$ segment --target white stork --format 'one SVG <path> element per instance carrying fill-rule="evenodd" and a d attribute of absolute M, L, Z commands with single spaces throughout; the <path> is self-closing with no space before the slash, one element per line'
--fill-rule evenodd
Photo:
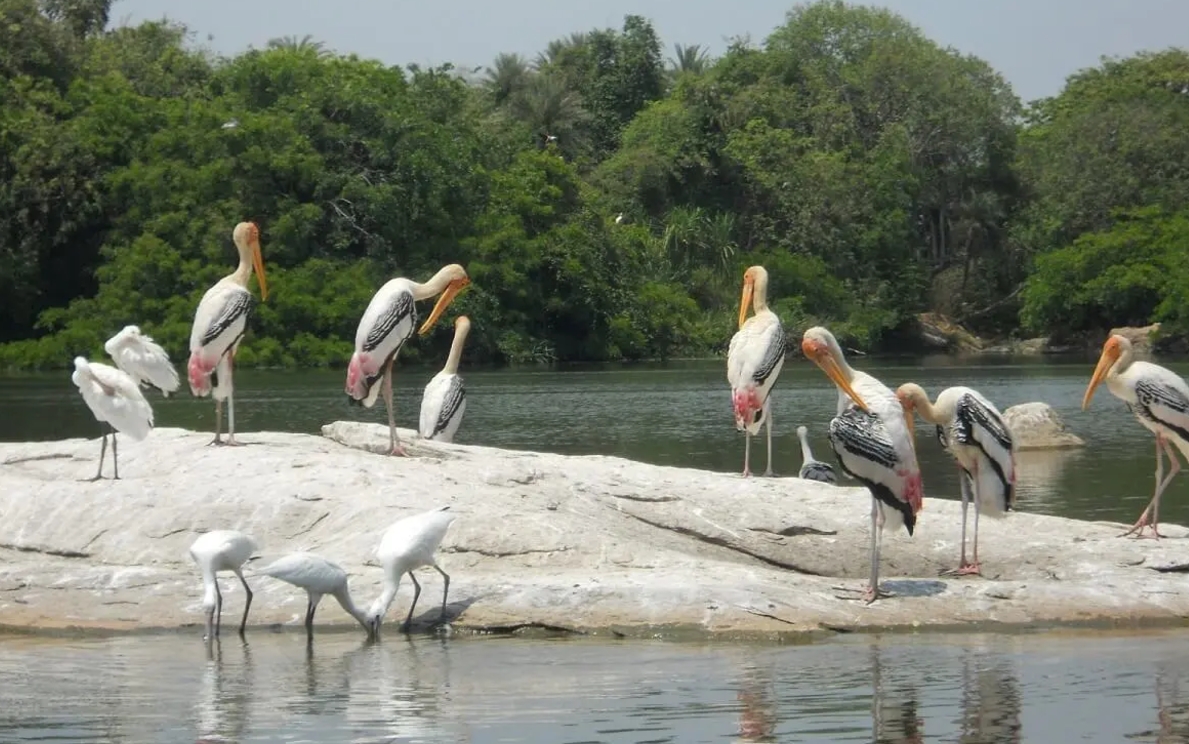
<path fill-rule="evenodd" d="M 101 478 L 102 467 L 107 445 L 107 437 L 110 432 L 113 452 L 113 479 L 119 479 L 116 432 L 128 435 L 136 442 L 146 438 L 153 427 L 153 411 L 135 379 L 123 371 L 105 364 L 88 362 L 84 357 L 79 356 L 74 359 L 75 370 L 72 374 L 72 381 L 78 388 L 86 404 L 98 421 L 107 426 L 103 433 L 99 465 L 96 475 L 88 480 L 94 481 Z"/>
<path fill-rule="evenodd" d="M 1150 526 L 1154 538 L 1163 537 L 1158 531 L 1158 506 L 1162 493 L 1182 467 L 1169 441 L 1170 439 L 1189 461 L 1189 386 L 1180 376 L 1160 365 L 1135 360 L 1131 343 L 1123 336 L 1113 335 L 1105 343 L 1100 357 L 1084 395 L 1082 409 L 1087 409 L 1096 389 L 1105 379 L 1108 390 L 1116 397 L 1124 401 L 1141 424 L 1156 436 L 1155 492 L 1152 499 L 1135 524 L 1121 536 L 1133 534 L 1144 538 L 1143 527 Z M 1163 474 L 1162 451 L 1169 457 L 1171 469 L 1167 476 Z"/>
<path fill-rule="evenodd" d="M 345 388 L 350 401 L 371 408 L 381 391 L 381 380 L 388 416 L 390 435 L 391 455 L 407 456 L 397 434 L 392 399 L 392 380 L 395 357 L 403 345 L 413 334 L 418 319 L 415 302 L 440 295 L 429 317 L 419 330 L 420 335 L 427 333 L 460 291 L 471 283 L 463 267 L 457 264 L 450 264 L 439 270 L 428 282 L 418 283 L 402 277 L 389 280 L 373 296 L 358 326 L 354 352 L 349 363 Z"/>
<path fill-rule="evenodd" d="M 433 377 L 425 387 L 420 410 L 419 433 L 422 438 L 450 443 L 458 429 L 467 405 L 465 385 L 461 376 L 457 373 L 463 347 L 470 328 L 470 320 L 465 316 L 459 316 L 455 322 L 455 334 L 447 360 L 442 370 Z"/>
<path fill-rule="evenodd" d="M 796 429 L 801 447 L 803 462 L 798 474 L 798 478 L 833 484 L 837 484 L 837 476 L 833 468 L 827 463 L 815 459 L 808 440 L 807 427 L 802 425 Z"/>
<path fill-rule="evenodd" d="M 978 555 L 978 530 L 980 513 L 1000 518 L 1013 507 L 1015 471 L 1013 438 L 999 411 L 988 399 L 969 387 L 956 386 L 948 388 L 939 393 L 934 404 L 930 402 L 924 389 L 916 383 L 905 383 L 897 389 L 896 394 L 904 409 L 910 435 L 914 434 L 914 412 L 925 421 L 936 425 L 936 435 L 941 445 L 957 462 L 960 472 L 962 515 L 962 546 L 959 566 L 953 573 L 960 575 L 981 573 Z M 973 562 L 968 564 L 966 557 L 966 527 L 968 506 L 971 499 L 975 503 Z"/>
<path fill-rule="evenodd" d="M 837 414 L 829 423 L 829 439 L 843 472 L 864 484 L 872 494 L 871 565 L 870 582 L 862 597 L 869 603 L 884 595 L 878 588 L 879 555 L 883 528 L 890 521 L 894 527 L 903 524 L 911 537 L 923 500 L 923 490 L 920 470 L 902 406 L 894 393 L 872 376 L 849 367 L 834 336 L 824 327 L 812 327 L 803 334 L 802 352 L 823 370 L 839 389 Z"/>
<path fill-rule="evenodd" d="M 234 357 L 245 332 L 256 301 L 248 288 L 249 277 L 254 269 L 258 282 L 262 301 L 267 299 L 267 285 L 259 239 L 259 229 L 254 222 L 241 222 L 233 229 L 233 239 L 239 254 L 238 268 L 206 291 L 197 308 L 191 332 L 188 377 L 192 395 L 204 397 L 212 392 L 211 378 L 216 379 L 213 392 L 216 408 L 215 436 L 211 444 L 239 445 L 235 438 L 235 414 L 232 371 Z M 220 438 L 223 399 L 228 400 L 228 436 L 225 443 Z"/>
<path fill-rule="evenodd" d="M 166 351 L 149 336 L 142 334 L 138 326 L 128 325 L 105 342 L 104 350 L 113 360 L 118 368 L 126 373 L 144 387 L 152 386 L 158 388 L 164 396 L 177 391 L 180 386 L 179 376 Z"/>
<path fill-rule="evenodd" d="M 745 270 L 739 314 L 739 329 L 730 342 L 727 361 L 727 379 L 731 386 L 736 429 L 745 432 L 745 452 L 743 476 L 750 476 L 750 438 L 759 432 L 762 425 L 767 424 L 767 465 L 764 475 L 772 476 L 772 415 L 769 395 L 778 378 L 785 359 L 786 343 L 785 334 L 778 316 L 767 307 L 768 275 L 764 267 L 756 265 Z M 748 319 L 747 314 L 749 303 L 756 314 Z"/>

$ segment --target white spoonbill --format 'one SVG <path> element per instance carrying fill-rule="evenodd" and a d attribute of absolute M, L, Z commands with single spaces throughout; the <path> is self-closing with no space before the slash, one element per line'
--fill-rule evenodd
<path fill-rule="evenodd" d="M 957 462 L 960 472 L 962 512 L 962 546 L 959 566 L 953 573 L 960 575 L 981 573 L 978 555 L 978 531 L 980 514 L 1001 518 L 1013 505 L 1015 475 L 1013 438 L 998 409 L 988 399 L 969 387 L 957 386 L 948 388 L 939 393 L 934 404 L 930 402 L 924 389 L 916 383 L 905 383 L 895 391 L 904 410 L 910 436 L 914 434 L 914 412 L 925 421 L 936 425 L 936 434 L 941 445 Z M 973 550 L 973 562 L 966 562 L 966 528 L 968 505 L 973 498 L 975 506 Z"/>
<path fill-rule="evenodd" d="M 731 386 L 736 428 L 745 432 L 745 452 L 743 476 L 750 476 L 750 440 L 766 422 L 767 440 L 767 465 L 764 475 L 772 476 L 772 415 L 769 396 L 778 378 L 784 362 L 786 349 L 785 333 L 777 315 L 767 307 L 768 275 L 764 267 L 756 265 L 745 270 L 739 316 L 739 329 L 730 341 L 727 363 L 727 378 Z M 756 314 L 748 319 L 747 312 L 750 303 Z"/>
<path fill-rule="evenodd" d="M 832 466 L 824 462 L 815 459 L 808 441 L 807 428 L 803 425 L 796 428 L 802 451 L 803 463 L 798 474 L 798 478 L 833 484 L 837 484 L 837 476 Z"/>
<path fill-rule="evenodd" d="M 221 622 L 222 596 L 218 586 L 217 573 L 221 571 L 231 571 L 240 579 L 245 591 L 245 607 L 239 630 L 240 636 L 244 634 L 253 594 L 242 572 L 242 566 L 258 548 L 255 541 L 244 533 L 234 530 L 214 530 L 199 536 L 190 547 L 189 554 L 201 570 L 204 586 L 203 608 L 206 615 L 206 639 L 218 636 Z"/>
<path fill-rule="evenodd" d="M 1144 538 L 1143 528 L 1150 525 L 1153 538 L 1164 537 L 1158 531 L 1158 510 L 1160 497 L 1173 478 L 1182 468 L 1170 443 L 1174 443 L 1189 462 L 1189 386 L 1181 377 L 1165 367 L 1149 362 L 1135 360 L 1131 342 L 1123 336 L 1113 334 L 1105 343 L 1100 357 L 1084 395 L 1082 409 L 1087 409 L 1097 387 L 1104 381 L 1112 394 L 1124 402 L 1142 425 L 1155 435 L 1156 443 L 1155 489 L 1153 497 L 1135 524 L 1121 536 L 1133 534 Z M 1171 471 L 1165 476 L 1163 472 L 1162 451 L 1169 457 Z"/>
<path fill-rule="evenodd" d="M 391 525 L 384 533 L 376 553 L 384 569 L 384 590 L 371 606 L 367 613 L 372 635 L 378 636 L 380 625 L 396 595 L 401 577 L 407 572 L 414 586 L 414 596 L 402 628 L 407 630 L 422 588 L 412 572 L 419 567 L 431 566 L 443 576 L 444 584 L 440 620 L 444 619 L 446 608 L 450 577 L 438 564 L 434 555 L 456 515 L 448 513 L 449 505 L 440 508 L 401 519 Z"/>
<path fill-rule="evenodd" d="M 134 379 L 143 387 L 152 386 L 157 388 L 167 397 L 180 387 L 179 376 L 166 351 L 149 336 L 142 334 L 138 326 L 128 325 L 105 342 L 104 350 L 113 360 L 116 366 Z"/>
<path fill-rule="evenodd" d="M 233 239 L 239 254 L 237 269 L 207 290 L 197 307 L 191 333 L 188 377 L 192 395 L 204 397 L 212 392 L 211 379 L 215 381 L 213 392 L 216 410 L 215 436 L 211 444 L 239 445 L 235 438 L 235 414 L 233 384 L 233 360 L 247 327 L 256 302 L 248 288 L 249 277 L 254 269 L 258 282 L 262 301 L 267 299 L 267 284 L 259 239 L 259 229 L 254 222 L 241 222 L 234 228 Z M 228 400 L 228 434 L 226 442 L 220 439 L 223 400 Z"/>
<path fill-rule="evenodd" d="M 347 573 L 340 566 L 319 556 L 306 552 L 295 552 L 283 556 L 267 566 L 255 571 L 291 584 L 306 591 L 308 598 L 307 610 L 304 623 L 308 633 L 312 633 L 314 614 L 324 594 L 333 596 L 347 613 L 354 618 L 371 634 L 365 613 L 355 605 L 349 590 Z"/>
<path fill-rule="evenodd" d="M 851 368 L 845 359 L 835 337 L 824 327 L 812 327 L 803 334 L 802 349 L 804 354 L 822 369 L 839 389 L 837 413 L 829 424 L 829 440 L 844 473 L 860 481 L 872 493 L 871 534 L 871 571 L 869 584 L 862 597 L 869 603 L 884 595 L 878 588 L 879 556 L 884 524 L 891 521 L 893 527 L 903 524 L 911 537 L 923 500 L 923 490 L 920 470 L 903 408 L 893 392 L 871 375 Z"/>
<path fill-rule="evenodd" d="M 113 453 L 113 479 L 119 479 L 116 432 L 128 435 L 136 442 L 146 438 L 153 427 L 153 410 L 134 379 L 125 372 L 105 364 L 88 362 L 84 357 L 79 356 L 74 359 L 75 370 L 71 379 L 78 388 L 87 406 L 100 424 L 106 424 L 101 445 L 101 455 L 97 472 L 91 481 L 100 479 L 107 445 L 107 438 L 110 433 Z"/>
<path fill-rule="evenodd" d="M 451 264 L 441 268 L 426 284 L 418 283 L 402 277 L 389 280 L 373 296 L 358 326 L 354 352 L 349 362 L 345 389 L 350 401 L 369 408 L 373 407 L 382 388 L 387 409 L 390 434 L 391 455 L 407 456 L 396 431 L 392 396 L 392 380 L 395 357 L 403 345 L 413 334 L 418 319 L 415 302 L 440 295 L 430 315 L 418 332 L 423 335 L 429 331 L 457 294 L 471 282 L 461 264 Z"/>
<path fill-rule="evenodd" d="M 455 322 L 455 334 L 447 360 L 442 370 L 433 377 L 425 387 L 420 412 L 419 431 L 421 438 L 446 442 L 451 442 L 460 425 L 466 406 L 466 390 L 462 377 L 457 373 L 463 346 L 470 327 L 470 320 L 465 316 L 459 316 Z"/>

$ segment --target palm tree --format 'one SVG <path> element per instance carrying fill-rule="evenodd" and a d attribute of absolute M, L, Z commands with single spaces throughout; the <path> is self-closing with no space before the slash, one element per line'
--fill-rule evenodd
<path fill-rule="evenodd" d="M 585 126 L 590 116 L 583 106 L 579 95 L 568 88 L 559 75 L 536 73 L 527 77 L 525 86 L 510 99 L 509 109 L 513 116 L 528 125 L 545 145 L 553 136 L 562 150 L 572 154 L 581 149 L 585 142 Z"/>
<path fill-rule="evenodd" d="M 495 105 L 499 107 L 524 88 L 531 73 L 527 62 L 521 55 L 512 53 L 500 53 L 495 59 L 492 66 L 486 68 L 486 73 L 483 85 L 491 97 Z"/>
<path fill-rule="evenodd" d="M 306 34 L 300 40 L 291 35 L 270 39 L 267 43 L 268 49 L 279 49 L 301 54 L 310 54 L 320 58 L 328 56 L 330 52 L 326 49 L 323 42 L 315 41 L 312 35 Z"/>
<path fill-rule="evenodd" d="M 694 74 L 703 74 L 709 66 L 710 58 L 706 49 L 699 44 L 683 45 L 678 43 L 674 45 L 674 57 L 669 58 L 670 68 L 675 75 L 686 72 Z"/>

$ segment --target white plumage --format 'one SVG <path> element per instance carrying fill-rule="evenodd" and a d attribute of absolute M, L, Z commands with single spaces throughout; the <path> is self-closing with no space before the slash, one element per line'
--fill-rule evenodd
<path fill-rule="evenodd" d="M 402 627 L 408 628 L 421 590 L 413 571 L 419 567 L 431 566 L 443 576 L 444 584 L 440 620 L 445 616 L 450 577 L 438 564 L 434 556 L 455 516 L 447 506 L 398 520 L 385 531 L 376 553 L 384 569 L 384 590 L 367 611 L 367 615 L 372 634 L 377 636 L 381 623 L 396 595 L 402 574 L 408 573 L 414 586 L 414 596 Z"/>
<path fill-rule="evenodd" d="M 455 323 L 455 334 L 447 360 L 442 370 L 433 377 L 425 387 L 420 410 L 419 433 L 422 438 L 446 442 L 452 442 L 462 420 L 467 404 L 465 384 L 461 376 L 457 373 L 463 347 L 470 328 L 470 320 L 465 316 L 459 316 Z"/>
<path fill-rule="evenodd" d="M 92 481 L 101 478 L 103 460 L 106 452 L 108 433 L 112 438 L 113 460 L 113 478 L 118 479 L 118 453 L 116 439 L 116 432 L 127 435 L 137 442 L 147 437 L 153 426 L 153 410 L 134 379 L 125 372 L 105 364 L 88 362 L 83 356 L 74 358 L 74 370 L 72 380 L 79 390 L 87 406 L 100 423 L 108 425 L 103 434 L 99 467 Z"/>
<path fill-rule="evenodd" d="M 1152 527 L 1152 537 L 1162 537 L 1158 530 L 1158 506 L 1163 492 L 1182 467 L 1169 442 L 1173 443 L 1189 461 L 1189 386 L 1179 375 L 1157 364 L 1135 360 L 1131 341 L 1120 335 L 1113 335 L 1106 342 L 1083 399 L 1082 408 L 1087 409 L 1098 385 L 1105 381 L 1109 391 L 1125 403 L 1141 424 L 1156 436 L 1156 466 L 1154 495 L 1136 523 L 1124 535 L 1135 534 L 1142 538 L 1144 526 Z M 1170 459 L 1171 472 L 1164 476 L 1162 454 Z"/>
<path fill-rule="evenodd" d="M 204 585 L 203 607 L 206 615 L 206 631 L 205 636 L 208 640 L 218 636 L 221 622 L 222 596 L 218 586 L 217 573 L 221 571 L 231 571 L 240 579 L 245 591 L 245 607 L 239 630 L 240 636 L 244 634 L 253 594 L 242 572 L 242 566 L 257 549 L 257 544 L 250 536 L 235 530 L 216 530 L 205 533 L 196 539 L 189 549 L 190 556 L 199 567 Z"/>
<path fill-rule="evenodd" d="M 767 307 L 768 274 L 763 266 L 751 266 L 745 273 L 739 316 L 739 329 L 733 336 L 729 345 L 727 363 L 727 379 L 731 386 L 736 429 L 745 432 L 745 457 L 743 476 L 750 476 L 750 439 L 766 423 L 767 441 L 767 461 L 765 475 L 772 476 L 772 415 L 769 397 L 783 367 L 786 345 L 785 333 L 778 316 Z M 749 318 L 745 317 L 750 303 L 756 314 Z"/>
<path fill-rule="evenodd" d="M 267 566 L 257 570 L 258 574 L 266 575 L 293 585 L 306 591 L 308 598 L 307 611 L 304 622 L 307 632 L 312 632 L 314 614 L 323 596 L 332 595 L 347 613 L 357 620 L 371 634 L 365 613 L 355 605 L 349 590 L 347 572 L 338 565 L 320 556 L 305 552 L 295 552 L 283 556 Z"/>
<path fill-rule="evenodd" d="M 142 334 L 138 326 L 128 325 L 105 342 L 104 350 L 112 358 L 116 366 L 135 380 L 142 386 L 153 386 L 159 389 L 166 397 L 180 387 L 179 376 L 166 351 L 149 336 Z"/>

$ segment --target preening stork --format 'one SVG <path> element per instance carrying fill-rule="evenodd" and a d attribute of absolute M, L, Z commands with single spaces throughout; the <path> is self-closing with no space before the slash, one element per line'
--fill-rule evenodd
<path fill-rule="evenodd" d="M 355 605 L 349 590 L 347 573 L 339 565 L 319 556 L 305 552 L 294 552 L 281 557 L 265 567 L 257 569 L 256 573 L 269 576 L 305 590 L 308 598 L 304 624 L 308 634 L 312 634 L 314 614 L 323 596 L 328 594 L 334 597 L 345 611 L 359 622 L 371 636 L 371 632 L 365 613 Z"/>
<path fill-rule="evenodd" d="M 807 427 L 802 425 L 796 429 L 801 447 L 803 462 L 798 474 L 798 478 L 833 484 L 837 484 L 837 476 L 833 468 L 827 463 L 815 459 L 808 440 Z"/>
<path fill-rule="evenodd" d="M 153 426 L 153 411 L 134 378 L 123 371 L 105 364 L 89 362 L 82 356 L 74 358 L 74 370 L 71 379 L 78 388 L 87 406 L 99 422 L 107 425 L 103 432 L 100 461 L 96 475 L 88 480 L 94 481 L 102 477 L 102 467 L 107 445 L 107 438 L 110 433 L 113 453 L 113 479 L 119 479 L 116 432 L 128 435 L 135 441 L 140 441 L 147 437 Z"/>
<path fill-rule="evenodd" d="M 388 281 L 373 296 L 358 326 L 354 351 L 348 366 L 345 389 L 350 401 L 372 408 L 382 388 L 387 409 L 390 434 L 391 455 L 407 456 L 396 430 L 392 398 L 392 380 L 395 357 L 403 345 L 413 334 L 418 319 L 415 302 L 440 295 L 430 315 L 418 332 L 423 335 L 430 330 L 458 293 L 470 283 L 463 266 L 451 264 L 439 270 L 428 282 L 418 283 L 402 277 Z M 376 384 L 382 380 L 382 386 Z"/>
<path fill-rule="evenodd" d="M 470 327 L 470 320 L 465 316 L 459 316 L 455 322 L 455 333 L 447 360 L 442 370 L 433 377 L 425 387 L 420 410 L 419 433 L 422 438 L 451 443 L 460 425 L 466 406 L 466 390 L 462 377 L 457 373 L 463 346 Z"/>
<path fill-rule="evenodd" d="M 255 270 L 262 301 L 267 299 L 267 285 L 259 239 L 259 229 L 254 222 L 241 222 L 233 229 L 233 239 L 239 254 L 237 269 L 207 290 L 197 307 L 191 333 L 188 372 L 189 385 L 193 395 L 203 397 L 212 393 L 211 381 L 214 377 L 213 395 L 216 408 L 215 436 L 211 444 L 239 445 L 235 438 L 235 414 L 233 384 L 233 360 L 247 327 L 256 302 L 248 288 L 249 275 Z M 225 442 L 220 437 L 223 399 L 228 401 L 228 436 Z"/>
<path fill-rule="evenodd" d="M 439 620 L 444 620 L 446 609 L 450 577 L 438 564 L 434 555 L 456 515 L 449 512 L 449 505 L 433 510 L 413 515 L 394 522 L 384 533 L 376 553 L 384 569 L 384 588 L 382 594 L 373 603 L 367 612 L 367 621 L 371 635 L 377 638 L 382 621 L 397 593 L 401 576 L 407 572 L 414 586 L 414 595 L 402 628 L 408 628 L 422 588 L 413 573 L 416 568 L 431 566 L 441 574 L 444 580 L 443 595 Z"/>
<path fill-rule="evenodd" d="M 911 537 L 924 499 L 920 470 L 904 412 L 896 394 L 872 376 L 849 366 L 833 334 L 823 327 L 812 327 L 803 334 L 802 352 L 823 370 L 839 389 L 837 414 L 829 423 L 829 440 L 844 473 L 860 481 L 872 493 L 871 534 L 871 571 L 869 584 L 862 597 L 869 603 L 884 595 L 878 588 L 879 558 L 883 528 L 890 521 L 894 527 L 903 524 Z"/>
<path fill-rule="evenodd" d="M 1097 387 L 1104 381 L 1112 394 L 1126 403 L 1139 422 L 1156 436 L 1156 463 L 1154 495 L 1136 523 L 1120 537 L 1132 534 L 1144 538 L 1143 528 L 1150 525 L 1153 538 L 1164 537 L 1158 531 L 1158 509 L 1161 496 L 1173 478 L 1182 468 L 1170 441 L 1189 461 L 1189 385 L 1178 375 L 1166 368 L 1153 363 L 1135 360 L 1131 342 L 1123 336 L 1113 335 L 1105 343 L 1100 357 L 1084 395 L 1082 409 L 1087 409 Z M 1170 472 L 1165 476 L 1163 472 L 1162 451 L 1170 460 Z"/>
<path fill-rule="evenodd" d="M 116 366 L 135 380 L 143 387 L 152 386 L 158 388 L 166 398 L 180 387 L 179 375 L 165 350 L 149 336 L 142 334 L 138 326 L 128 325 L 105 342 L 104 350 L 113 360 Z"/>
<path fill-rule="evenodd" d="M 978 531 L 980 514 L 1001 518 L 1013 506 L 1015 475 L 1014 445 L 1012 436 L 999 411 L 989 400 L 971 388 L 959 386 L 948 388 L 939 393 L 934 404 L 930 402 L 924 389 L 915 383 L 905 383 L 897 389 L 896 394 L 904 410 L 910 436 L 914 434 L 914 413 L 925 421 L 936 425 L 936 435 L 941 445 L 957 462 L 960 474 L 962 512 L 961 553 L 959 566 L 953 573 L 960 575 L 981 573 L 978 553 Z M 972 498 L 975 504 L 973 562 L 968 564 L 966 557 L 966 527 L 968 506 Z"/>
<path fill-rule="evenodd" d="M 778 316 L 767 307 L 768 275 L 764 267 L 756 265 L 746 269 L 744 276 L 739 315 L 739 329 L 730 342 L 727 363 L 727 378 L 731 386 L 736 429 L 745 432 L 745 452 L 743 476 L 750 476 L 750 439 L 765 423 L 767 434 L 767 465 L 764 475 L 772 476 L 772 415 L 769 397 L 784 363 L 786 348 L 785 334 Z M 747 312 L 750 303 L 756 313 L 748 319 Z"/>

